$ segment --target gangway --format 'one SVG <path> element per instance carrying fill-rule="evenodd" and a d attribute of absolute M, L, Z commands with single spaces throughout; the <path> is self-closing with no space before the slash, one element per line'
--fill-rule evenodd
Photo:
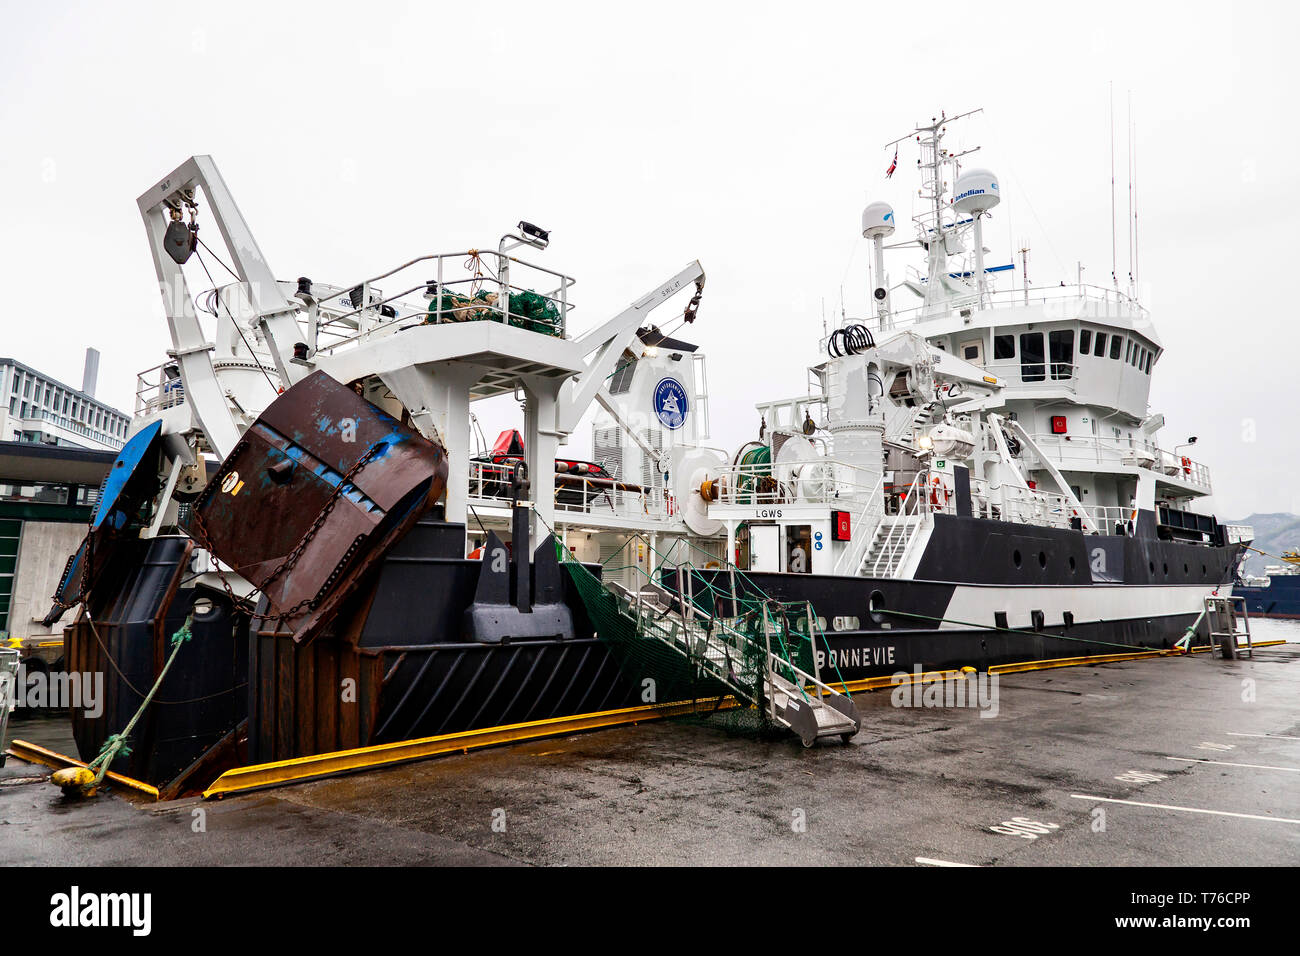
<path fill-rule="evenodd" d="M 567 553 L 562 558 L 580 592 L 599 637 L 611 645 L 631 679 L 681 696 L 733 696 L 765 722 L 796 734 L 807 748 L 821 738 L 839 736 L 845 743 L 859 731 L 862 720 L 851 697 L 823 682 L 814 640 L 819 628 L 811 602 L 783 603 L 766 596 L 731 565 L 722 576 L 712 569 L 707 579 L 688 563 L 666 570 L 657 582 L 648 573 L 633 587 L 600 578 Z M 709 581 L 724 579 L 729 583 L 724 590 Z"/>

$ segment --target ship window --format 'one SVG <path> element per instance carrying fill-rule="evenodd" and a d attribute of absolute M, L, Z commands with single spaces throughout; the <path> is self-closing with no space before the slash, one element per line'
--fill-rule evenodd
<path fill-rule="evenodd" d="M 1022 382 L 1038 382 L 1044 380 L 1044 346 L 1042 333 L 1026 333 L 1020 335 L 1019 345 L 1020 349 L 1022 378 Z"/>
<path fill-rule="evenodd" d="M 1103 332 L 1098 332 L 1096 338 L 1093 355 L 1097 357 L 1105 357 L 1105 348 L 1108 336 Z"/>
<path fill-rule="evenodd" d="M 609 390 L 611 394 L 624 394 L 630 389 L 637 365 L 637 357 L 628 352 L 625 352 L 621 363 L 610 378 Z"/>
<path fill-rule="evenodd" d="M 786 571 L 792 573 L 811 573 L 811 525 L 791 525 L 786 527 Z"/>
<path fill-rule="evenodd" d="M 1088 329 L 1080 330 L 1079 343 L 1079 355 L 1085 355 L 1090 353 L 1092 332 Z"/>
<path fill-rule="evenodd" d="M 1123 337 L 1116 335 L 1111 337 L 1110 356 L 1111 360 L 1119 360 L 1120 354 L 1123 343 Z"/>
<path fill-rule="evenodd" d="M 1052 360 L 1051 375 L 1052 379 L 1067 379 L 1072 377 L 1074 352 L 1074 330 L 1056 330 L 1049 333 L 1049 346 Z"/>
<path fill-rule="evenodd" d="M 1146 374 L 1150 374 L 1152 364 L 1154 356 L 1154 352 L 1152 351 L 1147 354 L 1144 370 Z"/>
<path fill-rule="evenodd" d="M 994 336 L 994 360 L 1009 360 L 1014 358 L 1015 352 L 1015 335 L 1006 334 Z"/>

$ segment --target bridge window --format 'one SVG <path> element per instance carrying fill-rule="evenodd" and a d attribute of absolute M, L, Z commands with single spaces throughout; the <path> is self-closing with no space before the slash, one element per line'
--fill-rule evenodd
<path fill-rule="evenodd" d="M 1015 339 L 1014 335 L 1008 334 L 996 335 L 994 338 L 994 360 L 1009 360 L 1014 358 L 1015 354 Z"/>
<path fill-rule="evenodd" d="M 1079 342 L 1079 355 L 1086 355 L 1090 352 L 1091 344 L 1092 330 L 1085 329 L 1080 331 Z"/>
<path fill-rule="evenodd" d="M 1123 337 L 1118 335 L 1113 335 L 1111 339 L 1110 356 L 1111 360 L 1118 360 L 1123 346 Z"/>
<path fill-rule="evenodd" d="M 1019 347 L 1020 351 L 1023 382 L 1038 382 L 1044 380 L 1044 345 L 1042 333 L 1026 333 L 1020 335 Z"/>
<path fill-rule="evenodd" d="M 1052 364 L 1051 369 L 1051 378 L 1056 379 L 1067 379 L 1072 376 L 1074 352 L 1074 331 L 1070 329 L 1053 331 L 1049 333 L 1049 343 Z"/>
<path fill-rule="evenodd" d="M 1105 349 L 1108 336 L 1103 332 L 1098 332 L 1096 338 L 1093 354 L 1097 357 L 1105 357 Z"/>

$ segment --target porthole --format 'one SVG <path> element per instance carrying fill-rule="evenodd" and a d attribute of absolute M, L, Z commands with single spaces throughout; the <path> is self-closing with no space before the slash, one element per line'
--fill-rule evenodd
<path fill-rule="evenodd" d="M 1206 565 L 1202 564 L 1202 576 L 1204 576 L 1208 574 L 1208 570 Z"/>
<path fill-rule="evenodd" d="M 1189 568 L 1188 564 L 1184 563 L 1183 568 L 1183 572 L 1185 576 L 1189 573 Z"/>
<path fill-rule="evenodd" d="M 1163 575 L 1167 577 L 1169 572 L 1167 563 L 1162 564 Z"/>
<path fill-rule="evenodd" d="M 1068 559 L 1068 566 L 1071 573 L 1074 573 L 1076 570 L 1076 560 L 1074 556 L 1070 556 Z"/>
<path fill-rule="evenodd" d="M 1038 555 L 1038 562 L 1041 568 L 1046 568 L 1047 562 L 1047 557 L 1044 551 L 1040 551 Z"/>
<path fill-rule="evenodd" d="M 1149 562 L 1149 572 L 1153 577 L 1155 572 L 1155 567 L 1154 562 Z"/>
<path fill-rule="evenodd" d="M 1021 552 L 1017 549 L 1013 551 L 1012 559 L 1015 567 L 1019 569 L 1022 565 L 1022 559 Z"/>

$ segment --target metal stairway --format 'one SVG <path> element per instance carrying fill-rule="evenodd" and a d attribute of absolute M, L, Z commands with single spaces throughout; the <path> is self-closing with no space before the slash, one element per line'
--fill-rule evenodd
<path fill-rule="evenodd" d="M 805 747 L 811 747 L 819 738 L 837 736 L 846 742 L 860 730 L 861 719 L 851 698 L 822 682 L 816 656 L 808 637 L 797 634 L 790 625 L 788 608 L 768 599 L 736 598 L 733 568 L 731 594 L 714 604 L 735 613 L 734 617 L 702 610 L 694 595 L 697 571 L 685 564 L 674 571 L 676 592 L 650 582 L 635 591 L 613 582 L 603 584 L 605 590 L 617 598 L 621 614 L 635 624 L 638 635 L 661 642 L 732 693 L 738 701 L 764 711 L 771 722 L 796 734 Z M 799 655 L 790 649 L 800 641 L 808 643 L 811 672 L 791 659 Z M 816 619 L 810 604 L 799 605 L 811 629 Z"/>
<path fill-rule="evenodd" d="M 897 577 L 901 575 L 914 542 L 928 521 L 925 498 L 926 486 L 923 480 L 924 472 L 916 476 L 903 498 L 904 504 L 901 514 L 883 519 L 876 530 L 874 538 L 865 551 L 857 570 L 858 576 L 875 577 Z"/>
<path fill-rule="evenodd" d="M 898 532 L 898 526 L 888 522 L 882 522 L 871 544 L 864 555 L 858 571 L 860 576 L 877 577 L 894 577 L 901 562 L 906 549 L 906 542 Z"/>

